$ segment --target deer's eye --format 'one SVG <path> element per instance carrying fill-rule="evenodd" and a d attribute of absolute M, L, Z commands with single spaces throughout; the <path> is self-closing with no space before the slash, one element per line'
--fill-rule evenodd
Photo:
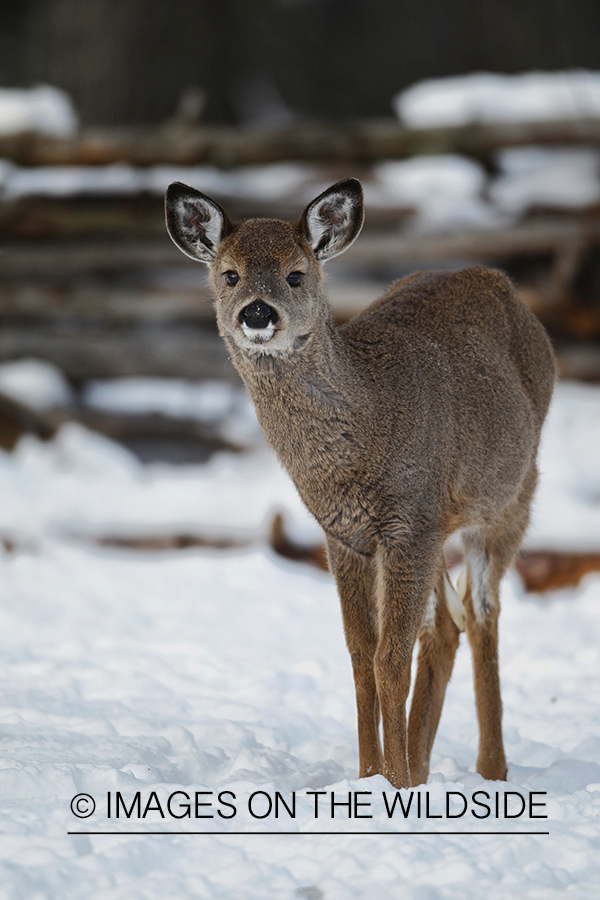
<path fill-rule="evenodd" d="M 300 285 L 301 279 L 301 274 L 303 273 L 297 272 L 291 272 L 287 277 L 287 281 L 290 286 L 296 287 Z"/>
<path fill-rule="evenodd" d="M 237 284 L 239 280 L 239 274 L 232 270 L 228 270 L 230 271 L 225 272 L 226 279 L 228 286 L 233 286 Z"/>

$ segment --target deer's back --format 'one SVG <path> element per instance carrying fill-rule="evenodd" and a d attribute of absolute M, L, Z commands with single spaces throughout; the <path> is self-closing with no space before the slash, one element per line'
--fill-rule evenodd
<path fill-rule="evenodd" d="M 554 358 L 547 335 L 535 316 L 525 307 L 508 278 L 500 272 L 479 266 L 454 272 L 417 273 L 392 284 L 384 296 L 341 329 L 345 345 L 364 386 L 361 402 L 377 410 L 369 425 L 379 433 L 382 446 L 398 446 L 404 459 L 409 455 L 429 474 L 424 490 L 435 492 L 436 474 L 440 489 L 449 484 L 453 493 L 475 502 L 477 497 L 494 497 L 499 508 L 512 499 L 536 455 L 541 427 L 549 405 L 555 378 Z"/>
<path fill-rule="evenodd" d="M 476 400 L 483 385 L 494 376 L 506 376 L 525 393 L 540 426 L 545 416 L 554 385 L 555 369 L 553 354 L 545 331 L 535 316 L 525 307 L 508 278 L 499 271 L 476 266 L 454 272 L 436 272 L 416 273 L 393 283 L 383 296 L 341 329 L 356 364 L 366 376 L 380 382 L 382 393 L 413 375 L 420 384 L 438 394 L 440 390 L 450 391 L 455 398 Z M 511 398 L 505 395 L 501 400 L 510 403 Z"/>

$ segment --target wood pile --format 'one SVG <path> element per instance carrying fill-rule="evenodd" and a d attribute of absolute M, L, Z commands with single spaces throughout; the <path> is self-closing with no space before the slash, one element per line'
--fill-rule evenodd
<path fill-rule="evenodd" d="M 204 268 L 183 257 L 166 237 L 161 198 L 144 192 L 128 196 L 26 196 L 0 205 L 0 361 L 30 356 L 54 362 L 75 382 L 93 378 L 134 375 L 238 379 L 216 332 Z M 344 322 L 375 299 L 388 282 L 418 268 L 450 268 L 477 262 L 501 267 L 516 279 L 526 301 L 548 326 L 556 344 L 563 375 L 600 381 L 600 209 L 568 214 L 536 213 L 506 228 L 418 235 L 405 226 L 412 210 L 401 207 L 368 209 L 365 231 L 350 253 L 329 264 L 329 293 L 337 319 Z M 0 156 L 23 166 L 99 165 L 120 162 L 138 166 L 211 163 L 223 166 L 298 160 L 317 162 L 325 183 L 353 172 L 369 179 L 369 165 L 376 161 L 434 152 L 463 153 L 490 163 L 497 148 L 538 143 L 600 145 L 600 121 L 483 125 L 411 130 L 391 119 L 326 125 L 308 122 L 279 129 L 240 129 L 172 124 L 153 129 L 85 129 L 69 140 L 26 134 L 0 140 Z M 235 218 L 260 214 L 295 219 L 302 204 L 292 198 L 258 202 L 220 197 Z"/>
<path fill-rule="evenodd" d="M 0 361 L 28 356 L 55 362 L 72 380 L 144 374 L 169 377 L 238 379 L 215 330 L 212 306 L 203 268 L 180 254 L 165 234 L 158 202 L 155 229 L 111 233 L 63 233 L 51 238 L 11 236 L 0 248 Z M 600 381 L 600 305 L 598 298 L 600 271 L 600 214 L 537 216 L 508 228 L 434 235 L 410 235 L 396 227 L 406 210 L 385 211 L 395 227 L 384 226 L 368 211 L 367 228 L 350 253 L 329 264 L 329 294 L 337 320 L 346 321 L 374 300 L 389 281 L 418 268 L 448 268 L 480 262 L 501 267 L 515 278 L 524 298 L 544 322 L 555 339 L 563 375 Z"/>

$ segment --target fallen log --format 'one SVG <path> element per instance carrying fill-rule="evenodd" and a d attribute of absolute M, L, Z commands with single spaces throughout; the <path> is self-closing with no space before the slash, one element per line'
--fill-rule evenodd
<path fill-rule="evenodd" d="M 84 536 L 80 534 L 68 536 L 77 540 L 84 540 L 99 546 L 120 549 L 147 552 L 165 552 L 193 548 L 202 548 L 220 550 L 244 549 L 250 545 L 252 541 L 228 537 L 215 537 L 191 533 L 186 534 L 137 536 L 115 535 Z"/>
<path fill-rule="evenodd" d="M 36 410 L 0 393 L 0 448 L 12 451 L 23 434 L 32 434 L 43 440 L 51 439 L 60 427 L 70 422 L 76 422 L 126 446 L 143 462 L 162 460 L 174 462 L 206 462 L 214 452 L 242 453 L 254 446 L 255 442 L 250 435 L 244 439 L 233 440 L 227 436 L 226 418 L 205 421 L 189 417 L 173 417 L 162 414 L 133 414 L 101 411 L 80 405 L 74 405 Z"/>
<path fill-rule="evenodd" d="M 600 242 L 600 217 L 561 217 L 535 218 L 503 228 L 473 231 L 454 231 L 450 233 L 405 236 L 400 234 L 365 234 L 352 247 L 352 265 L 369 267 L 392 262 L 414 265 L 437 262 L 482 260 L 495 261 L 509 258 L 560 254 L 565 248 L 586 247 Z M 332 263 L 330 267 L 333 272 L 337 267 Z"/>
<path fill-rule="evenodd" d="M 67 322 L 64 327 L 50 328 L 45 322 L 35 329 L 29 324 L 6 323 L 0 330 L 0 361 L 33 357 L 56 364 L 70 378 L 79 381 L 95 378 L 113 378 L 144 375 L 162 377 L 188 378 L 193 380 L 220 379 L 239 384 L 239 378 L 230 361 L 225 346 L 216 332 L 184 325 L 110 330 L 91 327 L 72 328 Z"/>
<path fill-rule="evenodd" d="M 198 285 L 190 288 L 156 286 L 152 284 L 139 286 L 127 284 L 127 279 L 117 280 L 108 278 L 92 280 L 77 279 L 72 283 L 44 280 L 29 282 L 17 278 L 0 281 L 0 320 L 3 328 L 12 324 L 27 324 L 28 329 L 59 328 L 62 322 L 72 330 L 95 327 L 105 330 L 117 327 L 138 326 L 160 327 L 181 323 L 193 326 L 214 324 L 215 318 L 211 293 L 202 278 L 203 273 L 198 266 Z"/>
<path fill-rule="evenodd" d="M 522 551 L 517 559 L 516 568 L 528 592 L 541 593 L 578 585 L 583 577 L 594 572 L 600 572 L 600 552 L 593 553 L 560 552 L 554 551 Z M 161 552 L 198 547 L 226 550 L 247 548 L 261 543 L 261 535 L 242 537 L 231 534 L 211 535 L 196 532 L 169 534 L 148 533 L 135 535 L 71 533 L 67 536 L 75 539 L 89 541 L 101 546 L 124 548 L 131 550 Z M 302 545 L 290 537 L 285 528 L 283 515 L 276 513 L 269 528 L 268 541 L 274 552 L 289 560 L 306 563 L 323 571 L 329 571 L 325 544 L 314 544 Z M 462 557 L 454 554 L 450 562 L 454 565 L 462 564 Z"/>
<path fill-rule="evenodd" d="M 600 551 L 584 553 L 549 551 L 533 551 L 521 550 L 516 562 L 516 569 L 523 580 L 526 590 L 530 592 L 543 593 L 565 587 L 576 587 L 584 576 L 593 572 L 600 572 Z M 324 544 L 300 545 L 292 539 L 286 531 L 282 514 L 276 514 L 271 525 L 270 543 L 275 552 L 289 559 L 306 562 L 323 570 L 328 571 L 326 550 Z M 447 566 L 457 566 L 463 563 L 462 555 L 453 549 L 446 561 Z"/>
<path fill-rule="evenodd" d="M 41 243 L 4 243 L 0 249 L 0 276 L 6 278 L 71 277 L 88 273 L 177 266 L 181 268 L 181 262 L 177 257 L 181 255 L 169 239 L 162 235 L 144 240 L 93 240 L 72 242 L 48 241 Z"/>
<path fill-rule="evenodd" d="M 25 433 L 33 434 L 43 440 L 50 439 L 55 432 L 54 426 L 43 413 L 38 412 L 4 394 L 0 394 L 0 447 L 5 450 L 12 450 L 21 436 Z"/>
<path fill-rule="evenodd" d="M 391 118 L 374 120 L 357 120 L 331 124 L 306 121 L 284 127 L 237 128 L 200 125 L 151 127 L 87 127 L 71 138 L 55 138 L 33 133 L 0 137 L 0 156 L 25 166 L 78 165 L 105 165 L 121 162 L 142 166 L 163 164 L 184 165 L 208 164 L 223 167 L 260 164 L 293 160 L 362 164 L 386 158 L 397 159 L 424 153 L 461 153 L 480 158 L 487 158 L 501 147 L 546 143 L 571 144 L 600 144 L 600 119 L 491 124 L 470 124 L 462 126 L 410 129 Z"/>
<path fill-rule="evenodd" d="M 286 532 L 282 513 L 276 513 L 271 523 L 269 542 L 272 549 L 282 557 L 295 561 L 308 563 L 324 571 L 329 571 L 328 559 L 325 545 L 318 544 L 312 545 L 302 545 L 292 540 Z"/>
<path fill-rule="evenodd" d="M 481 260 L 494 261 L 513 257 L 555 255 L 600 243 L 600 216 L 578 216 L 536 217 L 524 222 L 502 228 L 434 234 L 408 235 L 392 231 L 380 232 L 366 231 L 353 246 L 351 256 L 332 261 L 329 266 L 331 272 L 342 272 L 348 268 L 371 267 L 384 265 L 413 266 L 439 262 Z M 38 243 L 24 242 L 5 243 L 0 250 L 0 277 L 8 278 L 75 275 L 79 273 L 167 267 L 187 268 L 199 265 L 191 260 L 187 264 L 175 246 L 162 234 L 141 239 L 59 241 Z"/>
<path fill-rule="evenodd" d="M 527 591 L 541 593 L 566 587 L 573 587 L 578 585 L 583 577 L 593 572 L 600 572 L 600 552 L 594 553 L 585 553 L 546 551 L 522 551 L 517 561 L 516 568 L 523 581 Z"/>
<path fill-rule="evenodd" d="M 52 240 L 93 236 L 97 239 L 116 236 L 134 238 L 159 236 L 163 240 L 165 235 L 163 195 L 141 193 L 132 196 L 110 195 L 93 196 L 78 194 L 67 197 L 28 195 L 17 200 L 0 202 L 0 235 L 7 240 Z M 224 195 L 214 190 L 215 198 L 224 204 L 234 221 L 254 217 L 272 217 L 291 221 L 298 218 L 302 209 L 302 199 L 287 198 L 266 200 L 258 197 L 252 198 Z M 369 207 L 366 230 L 379 230 L 398 227 L 414 210 L 405 206 Z M 314 169 L 315 192 L 323 180 L 334 180 L 338 174 Z"/>
<path fill-rule="evenodd" d="M 228 439 L 223 433 L 223 425 L 222 421 L 207 422 L 189 417 L 173 417 L 157 413 L 149 414 L 133 414 L 106 412 L 81 406 L 47 410 L 44 414 L 44 420 L 53 432 L 67 422 L 76 421 L 90 429 L 101 433 L 115 441 L 142 446 L 144 442 L 162 442 L 177 445 L 195 445 L 202 449 L 205 460 L 214 452 L 221 451 L 239 453 L 249 449 L 244 444 Z"/>
<path fill-rule="evenodd" d="M 600 343 L 591 341 L 571 342 L 556 341 L 554 346 L 557 359 L 559 377 L 595 383 L 600 382 Z"/>

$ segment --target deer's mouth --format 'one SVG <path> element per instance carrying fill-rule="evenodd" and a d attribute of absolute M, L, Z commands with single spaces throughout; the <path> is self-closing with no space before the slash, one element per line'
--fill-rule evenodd
<path fill-rule="evenodd" d="M 238 320 L 244 334 L 247 339 L 256 344 L 265 343 L 271 339 L 276 330 L 276 325 L 279 320 L 279 316 L 276 310 L 272 307 L 260 300 L 256 300 L 241 310 L 238 316 Z"/>

